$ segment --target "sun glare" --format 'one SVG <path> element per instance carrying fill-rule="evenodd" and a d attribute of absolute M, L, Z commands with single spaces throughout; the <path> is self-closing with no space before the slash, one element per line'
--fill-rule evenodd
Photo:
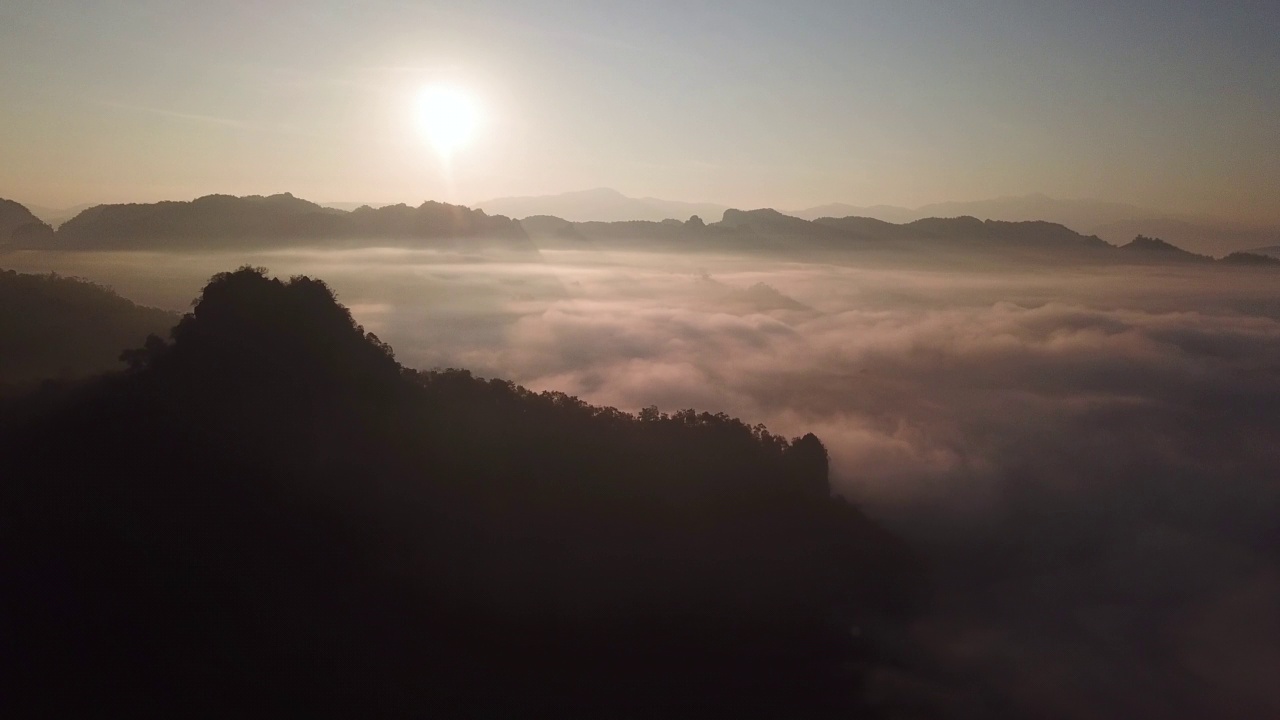
<path fill-rule="evenodd" d="M 472 98 L 464 91 L 451 85 L 433 85 L 423 89 L 418 98 L 417 110 L 419 126 L 425 137 L 442 156 L 448 157 L 468 143 L 474 134 L 478 119 L 478 113 Z"/>

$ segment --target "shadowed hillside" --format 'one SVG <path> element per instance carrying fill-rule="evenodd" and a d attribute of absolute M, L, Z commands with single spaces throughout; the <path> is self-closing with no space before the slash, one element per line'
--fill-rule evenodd
<path fill-rule="evenodd" d="M 176 314 L 137 305 L 106 288 L 84 280 L 48 275 L 32 275 L 0 270 L 0 388 L 48 378 L 75 378 L 123 368 L 120 358 L 120 348 L 139 344 L 150 334 L 167 332 L 179 318 Z"/>
<path fill-rule="evenodd" d="M 1138 235 L 1130 242 L 1120 247 L 1121 251 L 1135 258 L 1140 257 L 1146 261 L 1175 262 L 1212 262 L 1214 258 L 1189 252 L 1173 245 L 1161 239 Z"/>
<path fill-rule="evenodd" d="M 49 242 L 54 233 L 53 229 L 29 211 L 25 206 L 10 200 L 0 199 L 0 251 L 13 247 L 25 246 Z"/>
<path fill-rule="evenodd" d="M 4 697 L 67 712 L 124 707 L 199 707 L 221 713 L 301 711 L 490 717 L 846 716 L 875 709 L 859 688 L 865 669 L 886 662 L 875 646 L 849 628 L 893 625 L 910 615 L 921 599 L 919 566 L 905 547 L 828 489 L 826 450 L 812 434 L 790 441 L 726 416 L 647 409 L 637 416 L 456 371 L 422 373 L 401 368 L 388 347 L 358 327 L 323 282 L 300 276 L 286 282 L 244 269 L 216 276 L 170 337 L 126 354 L 130 370 L 74 389 L 53 388 L 0 408 L 3 544 L 10 588 L 6 610 L 17 660 Z"/>

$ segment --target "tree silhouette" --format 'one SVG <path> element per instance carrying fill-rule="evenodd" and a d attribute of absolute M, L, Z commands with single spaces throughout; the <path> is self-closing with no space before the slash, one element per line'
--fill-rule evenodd
<path fill-rule="evenodd" d="M 310 278 L 273 279 L 257 268 L 216 275 L 166 343 L 156 338 L 129 354 L 130 371 L 46 396 L 0 439 L 2 529 L 18 671 L 10 698 L 42 702 L 45 711 L 99 710 L 107 702 L 244 711 L 391 712 L 477 716 L 602 715 L 636 717 L 721 714 L 817 716 L 865 710 L 854 670 L 873 656 L 847 632 L 850 617 L 907 615 L 919 598 L 920 569 L 907 548 L 828 491 L 826 450 L 813 434 L 791 441 L 722 414 L 644 410 L 637 416 L 459 371 L 415 372 L 398 366 L 389 348 L 358 326 L 324 283 Z"/>

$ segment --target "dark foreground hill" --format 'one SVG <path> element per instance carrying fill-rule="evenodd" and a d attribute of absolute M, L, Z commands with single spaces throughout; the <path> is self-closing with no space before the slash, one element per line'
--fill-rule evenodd
<path fill-rule="evenodd" d="M 108 289 L 84 280 L 53 275 L 32 275 L 0 270 L 0 389 L 51 377 L 68 378 L 81 377 L 124 368 L 119 359 L 121 348 L 140 345 L 150 334 L 163 334 L 179 320 L 176 314 L 152 308 L 138 306 Z"/>
<path fill-rule="evenodd" d="M 636 416 L 455 371 L 422 374 L 399 367 L 389 348 L 357 326 L 323 283 L 304 277 L 285 282 L 245 269 L 215 277 L 170 337 L 126 354 L 130 371 L 0 405 L 0 542 L 5 570 L 4 633 L 8 665 L 0 700 L 52 715 L 182 708 L 183 714 L 497 717 L 849 717 L 876 710 L 860 684 L 867 669 L 887 661 L 850 627 L 893 624 L 908 616 L 919 599 L 919 568 L 903 545 L 828 490 L 826 449 L 811 435 L 790 441 L 722 415 L 645 411 Z"/>

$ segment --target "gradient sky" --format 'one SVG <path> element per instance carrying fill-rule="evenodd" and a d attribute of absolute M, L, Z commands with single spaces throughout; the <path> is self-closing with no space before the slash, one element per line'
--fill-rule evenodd
<path fill-rule="evenodd" d="M 973 2 L 618 2 L 554 0 L 546 2 L 241 2 L 7 0 L 0 10 L 0 196 L 46 206 L 288 191 L 316 201 L 409 202 L 437 199 L 459 202 L 610 186 L 631 195 L 793 208 L 832 202 L 909 205 L 1041 192 L 1060 197 L 1093 197 L 1252 222 L 1280 222 L 1280 3 L 1165 0 L 1053 3 Z M 413 124 L 412 100 L 419 87 L 442 80 L 464 86 L 477 98 L 485 121 L 471 144 L 445 168 Z"/>

